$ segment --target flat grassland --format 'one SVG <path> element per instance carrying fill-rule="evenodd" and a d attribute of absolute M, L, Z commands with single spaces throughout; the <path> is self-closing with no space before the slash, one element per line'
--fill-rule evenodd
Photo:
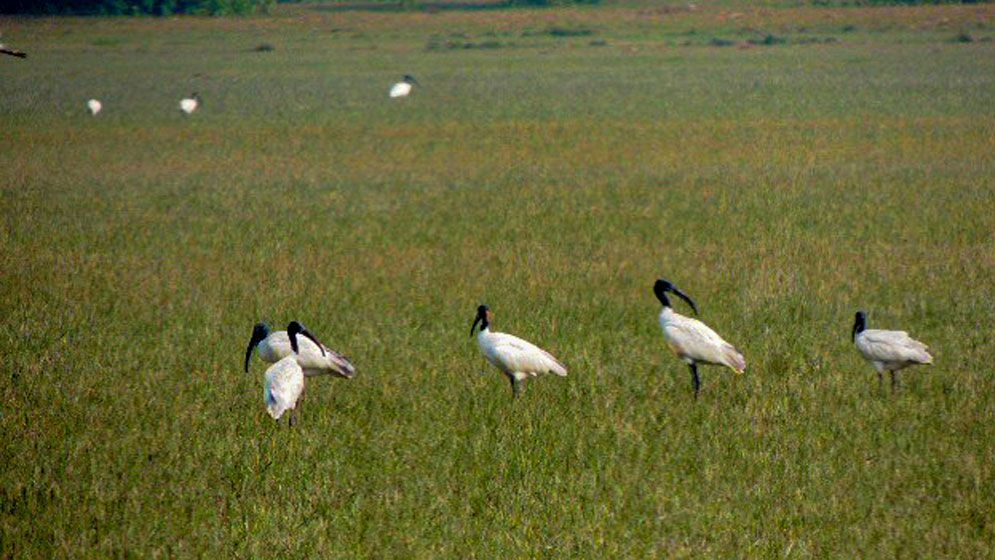
<path fill-rule="evenodd" d="M 698 7 L 617 5 L 586 9 L 355 11 L 332 6 L 281 6 L 269 17 L 237 19 L 0 19 L 5 42 L 30 52 L 27 60 L 0 59 L 0 556 L 509 558 L 732 557 L 989 557 L 995 544 L 995 56 L 994 6 L 855 9 L 702 5 Z M 280 327 L 297 318 L 359 366 L 356 380 L 313 379 L 296 428 L 272 421 L 262 407 L 262 362 L 245 375 L 240 364 L 252 326 L 260 318 Z M 694 403 L 687 368 L 664 347 L 651 285 L 665 276 L 698 300 L 702 319 L 744 351 L 750 366 L 743 376 L 706 367 L 701 399 Z M 570 366 L 570 377 L 537 379 L 515 403 L 505 380 L 483 361 L 468 334 L 475 307 L 483 301 L 496 311 L 495 328 L 538 342 Z M 936 366 L 907 370 L 893 396 L 851 346 L 850 327 L 856 309 L 868 310 L 872 327 L 907 329 L 934 349 Z M 406 72 L 424 84 L 405 100 L 388 101 L 385 91 Z M 184 119 L 176 101 L 196 90 L 204 109 Z M 97 119 L 83 111 L 90 96 L 106 105 Z"/>

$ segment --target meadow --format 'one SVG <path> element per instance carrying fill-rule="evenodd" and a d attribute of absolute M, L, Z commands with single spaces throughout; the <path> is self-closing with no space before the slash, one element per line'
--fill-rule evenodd
<path fill-rule="evenodd" d="M 0 61 L 0 557 L 638 558 L 642 557 L 985 558 L 995 549 L 995 339 L 995 7 L 817 8 L 702 3 L 697 6 L 617 3 L 595 8 L 366 11 L 327 6 L 279 6 L 271 16 L 236 19 L 0 18 L 4 40 L 30 56 Z M 356 380 L 312 379 L 295 429 L 267 417 L 262 402 L 262 362 L 245 374 L 240 363 L 254 322 L 280 327 L 296 318 L 358 366 Z M 702 319 L 744 352 L 749 365 L 744 375 L 704 367 L 701 399 L 693 401 L 687 368 L 664 347 L 651 286 L 663 276 L 697 300 Z M 494 328 L 535 341 L 568 364 L 569 378 L 540 378 L 514 403 L 505 378 L 484 362 L 468 330 L 481 301 L 495 311 Z M 852 346 L 850 328 L 855 310 L 867 310 L 871 328 L 901 328 L 931 346 L 937 364 L 903 371 L 900 391 L 883 388 Z M 389 102 L 385 92 L 405 72 L 424 84 L 407 99 Z M 202 110 L 184 119 L 175 103 L 194 90 L 205 100 Z M 83 105 L 90 96 L 103 100 L 105 112 L 91 119 Z"/>

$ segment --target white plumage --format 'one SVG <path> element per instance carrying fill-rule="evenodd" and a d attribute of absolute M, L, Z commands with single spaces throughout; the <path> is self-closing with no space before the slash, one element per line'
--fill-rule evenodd
<path fill-rule="evenodd" d="M 677 356 L 687 363 L 691 371 L 695 398 L 697 398 L 700 388 L 700 380 L 697 370 L 697 364 L 719 365 L 728 367 L 737 373 L 744 373 L 746 366 L 746 362 L 742 354 L 707 325 L 695 319 L 681 315 L 673 311 L 666 293 L 671 292 L 685 300 L 697 314 L 695 303 L 690 298 L 666 280 L 657 280 L 654 286 L 654 292 L 663 305 L 659 320 L 667 344 Z"/>
<path fill-rule="evenodd" d="M 411 92 L 414 85 L 418 84 L 414 77 L 409 75 L 405 75 L 401 82 L 395 83 L 391 88 L 389 94 L 390 98 L 396 98 L 408 96 Z"/>
<path fill-rule="evenodd" d="M 400 82 L 393 85 L 390 91 L 389 96 L 392 98 L 404 97 L 410 94 L 412 89 L 412 85 L 404 82 Z"/>
<path fill-rule="evenodd" d="M 290 353 L 269 367 L 265 373 L 264 394 L 264 400 L 268 413 L 275 419 L 279 420 L 288 410 L 293 411 L 288 421 L 290 426 L 294 426 L 298 407 L 303 395 L 305 386 L 305 374 L 300 362 L 301 341 L 308 340 L 315 344 L 316 348 L 320 348 L 321 344 L 309 331 L 296 321 L 292 321 L 288 326 L 285 334 L 290 344 Z M 251 342 L 246 357 L 246 372 L 251 351 L 254 346 Z M 260 327 L 258 324 L 252 336 L 254 340 Z M 303 335 L 303 339 L 299 339 L 299 335 Z"/>
<path fill-rule="evenodd" d="M 659 317 L 660 324 L 667 342 L 671 349 L 682 359 L 689 364 L 693 362 L 726 366 L 738 373 L 744 373 L 746 365 L 744 359 L 737 349 L 720 337 L 714 330 L 698 320 L 681 315 L 675 312 L 670 308 L 664 308 Z"/>
<path fill-rule="evenodd" d="M 267 411 L 272 418 L 279 420 L 286 411 L 295 409 L 304 389 L 305 379 L 303 371 L 294 355 L 288 355 L 269 367 L 265 374 L 264 397 Z M 295 419 L 291 417 L 291 425 Z"/>
<path fill-rule="evenodd" d="M 330 375 L 350 379 L 355 376 L 355 368 L 348 358 L 321 344 L 320 346 L 308 338 L 298 338 L 299 350 L 296 361 L 301 367 L 305 376 Z M 293 353 L 287 331 L 279 331 L 271 332 L 269 326 L 264 323 L 258 323 L 254 328 L 245 356 L 245 369 L 247 373 L 253 349 L 258 355 L 266 363 L 276 363 Z"/>
<path fill-rule="evenodd" d="M 200 97 L 198 93 L 193 93 L 190 98 L 185 98 L 180 100 L 179 105 L 180 110 L 185 114 L 189 115 L 196 111 L 200 104 Z"/>
<path fill-rule="evenodd" d="M 878 374 L 880 384 L 882 374 L 887 371 L 891 376 L 892 389 L 897 383 L 896 372 L 909 366 L 921 364 L 932 364 L 934 358 L 929 354 L 927 345 L 912 338 L 904 331 L 897 331 L 870 329 L 866 329 L 866 314 L 859 310 L 856 314 L 853 330 L 853 340 L 856 347 L 864 359 L 874 367 Z"/>
<path fill-rule="evenodd" d="M 91 99 L 87 101 L 87 108 L 91 115 L 95 116 L 101 112 L 102 108 L 102 104 L 99 100 L 95 99 Z"/>
<path fill-rule="evenodd" d="M 566 377 L 568 372 L 565 366 L 549 353 L 529 342 L 509 334 L 490 331 L 491 312 L 485 305 L 481 305 L 478 309 L 476 318 L 471 329 L 471 336 L 478 322 L 482 324 L 477 338 L 480 349 L 486 359 L 505 374 L 511 383 L 514 397 L 520 395 L 522 382 L 529 377 L 536 377 L 543 374 L 553 374 Z"/>

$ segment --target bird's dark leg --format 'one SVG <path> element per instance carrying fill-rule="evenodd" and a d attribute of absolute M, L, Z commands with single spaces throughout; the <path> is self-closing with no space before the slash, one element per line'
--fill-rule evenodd
<path fill-rule="evenodd" d="M 891 389 L 892 393 L 894 393 L 899 384 L 898 380 L 897 373 L 896 371 L 892 371 L 890 372 L 891 380 Z"/>
<path fill-rule="evenodd" d="M 513 400 L 518 398 L 521 394 L 522 390 L 522 386 L 521 382 L 513 375 L 508 375 L 509 380 L 512 388 Z"/>
<path fill-rule="evenodd" d="M 883 377 L 882 372 L 878 371 L 877 374 L 879 383 L 879 387 L 878 388 L 880 393 L 883 385 Z"/>
<path fill-rule="evenodd" d="M 696 364 L 692 362 L 689 366 L 692 376 L 693 385 L 694 391 L 694 397 L 696 401 L 698 398 L 700 387 L 700 378 L 698 373 Z"/>
<path fill-rule="evenodd" d="M 288 427 L 292 428 L 295 426 L 297 418 L 297 413 L 296 409 L 293 409 L 290 414 L 288 420 Z"/>

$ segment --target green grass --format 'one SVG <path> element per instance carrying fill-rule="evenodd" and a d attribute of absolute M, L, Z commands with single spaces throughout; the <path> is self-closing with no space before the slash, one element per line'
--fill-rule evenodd
<path fill-rule="evenodd" d="M 991 319 L 995 312 L 995 77 L 990 6 L 862 10 L 750 10 L 733 25 L 723 7 L 668 13 L 632 8 L 415 13 L 320 12 L 284 5 L 273 17 L 236 20 L 0 19 L 6 42 L 29 52 L 28 60 L 0 60 L 0 455 L 0 557 L 382 557 L 386 558 L 689 557 L 988 557 L 995 543 L 995 391 Z M 240 361 L 254 321 L 299 319 L 360 368 L 355 381 L 312 380 L 297 429 L 271 421 L 262 407 L 262 363 L 243 374 Z M 662 275 L 697 299 L 704 320 L 745 352 L 746 375 L 704 368 L 701 400 L 693 402 L 687 368 L 664 348 L 651 283 Z M 495 328 L 538 342 L 570 366 L 569 378 L 540 378 L 513 404 L 506 381 L 482 360 L 468 329 L 480 301 L 496 311 Z M 854 310 L 867 309 L 872 327 L 907 329 L 934 349 L 936 366 L 906 371 L 898 394 L 882 391 L 848 339 Z M 454 33 L 464 42 L 515 42 L 514 48 L 427 50 L 425 45 Z M 405 101 L 387 102 L 389 84 L 410 71 L 425 85 Z M 708 46 L 714 37 L 761 40 L 770 33 L 786 43 L 748 48 Z M 182 119 L 175 103 L 195 89 L 205 98 L 204 111 Z M 106 111 L 94 120 L 83 113 L 88 97 L 101 98 Z M 550 37 L 548 29 L 592 29 L 585 37 Z M 833 44 L 799 44 L 805 36 L 837 37 Z M 967 28 L 975 42 L 949 42 Z"/>

